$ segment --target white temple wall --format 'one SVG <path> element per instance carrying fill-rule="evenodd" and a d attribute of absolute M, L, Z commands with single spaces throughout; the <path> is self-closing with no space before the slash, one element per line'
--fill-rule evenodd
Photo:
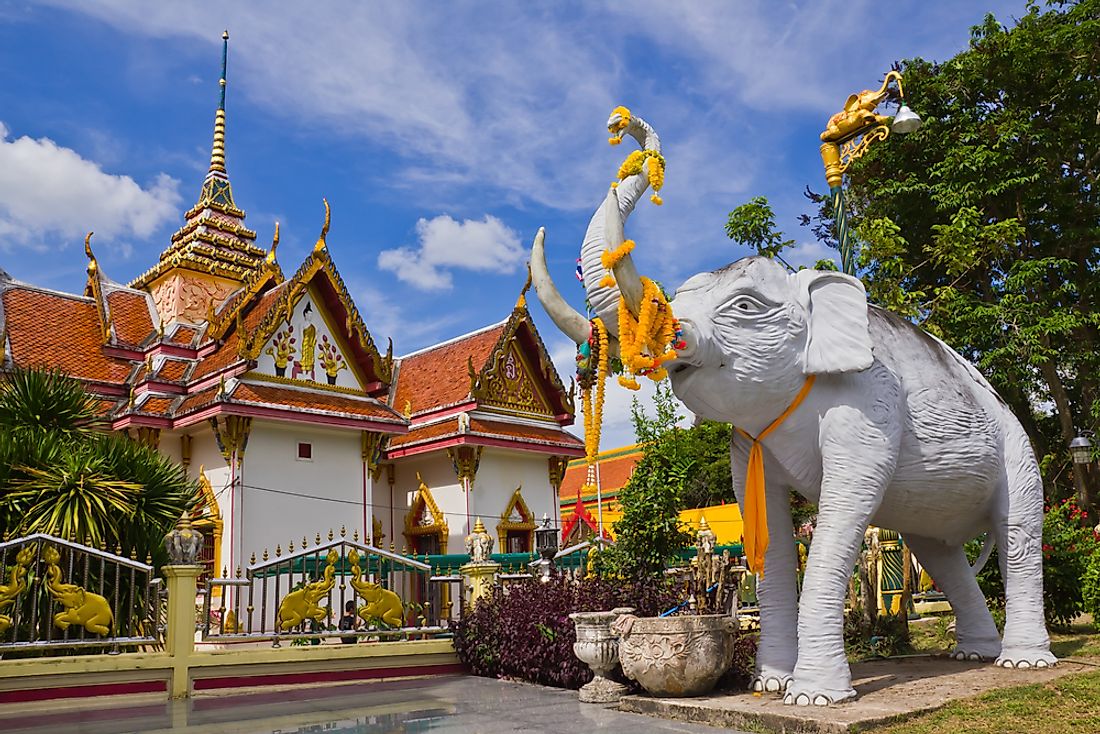
<path fill-rule="evenodd" d="M 394 530 L 390 536 L 399 551 L 408 541 L 403 534 L 405 529 L 405 518 L 414 500 L 419 484 L 417 477 L 418 471 L 439 508 L 443 512 L 448 528 L 447 553 L 464 553 L 464 539 L 466 532 L 466 499 L 451 462 L 444 449 L 400 460 L 396 463 L 394 491 L 395 505 L 393 516 Z"/>
<path fill-rule="evenodd" d="M 550 485 L 548 473 L 548 456 L 540 453 L 512 451 L 487 448 L 483 453 L 471 500 L 471 511 L 475 518 L 480 516 L 488 532 L 493 535 L 495 541 L 494 552 L 502 552 L 496 528 L 516 489 L 521 487 L 521 494 L 536 522 L 540 523 L 545 512 L 553 523 L 555 497 Z"/>
<path fill-rule="evenodd" d="M 265 548 L 273 554 L 277 544 L 286 552 L 290 540 L 299 548 L 304 534 L 312 546 L 318 532 L 325 541 L 330 528 L 337 534 L 343 525 L 350 539 L 355 529 L 364 538 L 364 482 L 359 431 L 314 428 L 303 425 L 254 420 L 246 449 L 242 472 L 244 526 L 240 546 L 246 561 L 253 552 L 259 558 Z M 298 459 L 298 443 L 311 443 L 312 458 Z M 366 488 L 368 509 L 370 500 L 370 479 L 368 475 Z"/>

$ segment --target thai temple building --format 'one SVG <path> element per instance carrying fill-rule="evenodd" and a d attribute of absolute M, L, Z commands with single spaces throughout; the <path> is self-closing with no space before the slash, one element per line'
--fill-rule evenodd
<path fill-rule="evenodd" d="M 393 343 L 370 332 L 370 314 L 358 310 L 330 252 L 328 204 L 315 246 L 304 261 L 285 273 L 277 258 L 278 224 L 269 245 L 261 246 L 236 200 L 226 164 L 225 56 L 220 102 L 215 115 L 212 154 L 198 198 L 151 267 L 126 285 L 109 279 L 86 241 L 87 281 L 83 293 L 63 293 L 20 282 L 0 271 L 0 367 L 56 367 L 81 380 L 97 398 L 110 429 L 122 432 L 180 462 L 204 490 L 196 521 L 206 538 L 204 558 L 214 574 L 246 566 L 256 558 L 343 530 L 378 546 L 419 553 L 463 552 L 463 538 L 479 516 L 496 537 L 498 550 L 531 551 L 537 520 L 557 517 L 558 495 L 568 461 L 583 454 L 583 443 L 565 430 L 575 417 L 572 394 L 561 381 L 531 319 L 523 291 L 502 298 L 500 322 L 403 357 L 395 357 Z"/>

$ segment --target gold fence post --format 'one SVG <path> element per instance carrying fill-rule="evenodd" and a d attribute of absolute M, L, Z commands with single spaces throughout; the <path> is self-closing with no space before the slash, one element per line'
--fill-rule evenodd
<path fill-rule="evenodd" d="M 197 581 L 203 570 L 202 565 L 167 565 L 162 568 L 167 580 L 168 608 L 166 639 L 166 648 L 173 661 L 170 695 L 173 699 L 189 696 L 189 661 L 194 652 L 195 622 L 195 602 L 197 590 Z"/>

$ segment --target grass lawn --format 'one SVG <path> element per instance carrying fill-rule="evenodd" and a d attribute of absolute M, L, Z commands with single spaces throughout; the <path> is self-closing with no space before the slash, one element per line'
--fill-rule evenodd
<path fill-rule="evenodd" d="M 905 722 L 874 729 L 875 734 L 930 734 L 944 732 L 952 734 L 1001 734 L 1007 732 L 1027 732 L 1031 734 L 1090 734 L 1100 731 L 1100 635 L 1096 626 L 1086 618 L 1066 632 L 1051 634 L 1053 651 L 1058 657 L 1087 661 L 1097 665 L 1096 671 L 1070 675 L 1048 683 L 1002 689 L 952 703 L 937 711 L 922 715 Z M 946 630 L 951 617 L 911 626 L 911 642 L 920 652 L 946 652 L 954 642 Z"/>

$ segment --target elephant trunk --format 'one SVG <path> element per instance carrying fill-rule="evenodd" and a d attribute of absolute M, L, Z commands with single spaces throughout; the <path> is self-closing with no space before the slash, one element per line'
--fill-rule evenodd
<path fill-rule="evenodd" d="M 644 167 L 642 171 L 623 179 L 618 186 L 610 189 L 604 201 L 590 221 L 581 249 L 581 263 L 588 300 L 597 314 L 603 319 L 611 334 L 618 336 L 618 299 L 621 294 L 631 312 L 637 318 L 642 290 L 640 276 L 630 256 L 623 257 L 615 266 L 614 273 L 617 287 L 600 286 L 604 269 L 600 258 L 605 249 L 616 249 L 625 239 L 624 230 L 625 222 L 648 187 L 649 180 Z M 654 129 L 641 118 L 634 116 L 622 133 L 634 137 L 644 149 L 660 153 L 660 141 Z"/>

